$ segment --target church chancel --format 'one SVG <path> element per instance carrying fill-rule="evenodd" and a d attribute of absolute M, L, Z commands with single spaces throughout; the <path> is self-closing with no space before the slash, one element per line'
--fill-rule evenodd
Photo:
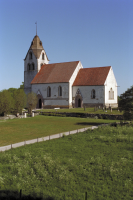
<path fill-rule="evenodd" d="M 77 61 L 58 63 L 53 63 L 49 64 L 49 60 L 43 47 L 42 42 L 38 36 L 36 35 L 31 43 L 30 47 L 28 51 L 24 60 L 24 90 L 26 94 L 33 92 L 37 94 L 38 99 L 37 108 L 58 108 L 56 107 L 63 108 L 82 107 L 87 106 L 85 107 L 96 106 L 107 106 L 116 107 L 118 106 L 117 101 L 117 83 L 111 66 L 100 67 L 88 68 L 83 68 L 81 61 Z"/>

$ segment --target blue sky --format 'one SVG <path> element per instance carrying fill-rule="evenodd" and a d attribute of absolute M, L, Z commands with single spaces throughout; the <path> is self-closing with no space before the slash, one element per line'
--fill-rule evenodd
<path fill-rule="evenodd" d="M 0 78 L 0 90 L 7 89 L 11 87 L 18 88 L 24 80 L 24 59 L 29 48 L 32 40 L 36 34 L 36 29 L 35 22 L 37 21 L 38 30 L 37 31 L 47 55 L 51 63 L 73 61 L 80 60 L 84 68 L 106 66 L 112 66 L 118 86 L 118 96 L 133 85 L 133 7 L 133 0 L 0 0 Z"/>

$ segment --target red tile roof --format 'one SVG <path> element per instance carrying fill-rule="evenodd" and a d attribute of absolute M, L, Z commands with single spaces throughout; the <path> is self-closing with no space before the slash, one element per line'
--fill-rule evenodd
<path fill-rule="evenodd" d="M 31 84 L 44 83 L 54 83 L 69 82 L 70 79 L 73 73 L 77 66 L 80 61 L 76 61 L 72 62 L 57 63 L 51 64 L 45 64 L 42 66 L 40 70 L 34 78 L 31 83 Z"/>
<path fill-rule="evenodd" d="M 88 68 L 80 69 L 76 78 L 73 84 L 73 86 L 84 86 L 99 85 L 104 85 L 106 79 L 108 74 L 111 67 L 112 66 L 106 66 L 108 67 L 104 67 Z"/>

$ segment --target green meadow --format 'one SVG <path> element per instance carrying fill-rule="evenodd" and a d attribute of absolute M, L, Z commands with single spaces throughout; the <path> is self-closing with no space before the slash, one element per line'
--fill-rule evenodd
<path fill-rule="evenodd" d="M 110 123 L 115 121 L 113 120 L 94 119 L 88 118 L 84 118 L 66 117 L 62 117 L 46 116 L 38 115 L 38 116 L 30 118 L 17 119 L 13 119 L 7 120 L 6 121 L 2 120 L 0 122 L 0 146 L 3 146 L 23 141 L 28 140 L 44 137 L 46 136 L 64 132 L 79 129 L 84 127 L 88 127 L 92 125 L 103 123 Z"/>
<path fill-rule="evenodd" d="M 92 131 L 92 130 L 85 131 L 85 132 L 63 137 L 62 138 L 25 146 L 0 153 L 0 199 L 19 199 L 19 192 L 22 188 L 22 199 L 64 200 L 85 200 L 85 192 L 87 192 L 87 200 L 113 200 L 111 199 L 119 200 L 129 200 L 133 199 L 133 125 L 129 126 L 119 126 L 115 127 L 109 126 L 101 127 Z M 41 120 L 43 116 L 38 116 L 37 119 Z M 52 117 L 48 117 L 52 122 Z M 73 119 L 67 118 L 71 121 Z M 59 123 L 62 124 L 63 120 Z M 44 122 L 47 118 L 45 118 Z M 15 121 L 11 123 L 15 123 Z"/>

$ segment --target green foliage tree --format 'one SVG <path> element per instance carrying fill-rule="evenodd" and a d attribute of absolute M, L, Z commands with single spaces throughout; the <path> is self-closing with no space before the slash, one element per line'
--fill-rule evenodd
<path fill-rule="evenodd" d="M 13 111 L 12 110 L 14 109 L 14 103 L 13 98 L 11 94 L 8 90 L 2 90 L 4 91 L 0 91 L 0 114 L 4 115 L 9 113 Z"/>
<path fill-rule="evenodd" d="M 22 113 L 22 109 L 26 106 L 26 95 L 24 91 L 25 90 L 20 89 L 16 89 L 18 90 L 14 91 L 13 97 L 14 99 L 14 114 L 18 113 Z"/>
<path fill-rule="evenodd" d="M 124 91 L 126 92 L 120 95 L 120 99 L 119 103 L 120 109 L 124 111 L 124 114 L 123 115 L 125 120 L 132 120 L 133 118 L 133 86 L 130 86 L 132 87 L 126 90 L 128 91 Z"/>
<path fill-rule="evenodd" d="M 21 86 L 20 84 L 20 89 L 24 89 L 24 83 L 23 81 Z"/>
<path fill-rule="evenodd" d="M 119 95 L 118 97 L 118 107 L 120 107 L 120 103 L 121 99 Z"/>
<path fill-rule="evenodd" d="M 28 110 L 28 114 L 31 114 L 32 112 L 32 108 L 33 110 L 36 106 L 38 99 L 36 94 L 32 92 L 30 93 L 28 93 L 27 98 L 27 104 Z"/>
<path fill-rule="evenodd" d="M 18 89 L 16 88 L 9 88 L 8 90 L 10 93 L 13 98 L 14 92 Z"/>

